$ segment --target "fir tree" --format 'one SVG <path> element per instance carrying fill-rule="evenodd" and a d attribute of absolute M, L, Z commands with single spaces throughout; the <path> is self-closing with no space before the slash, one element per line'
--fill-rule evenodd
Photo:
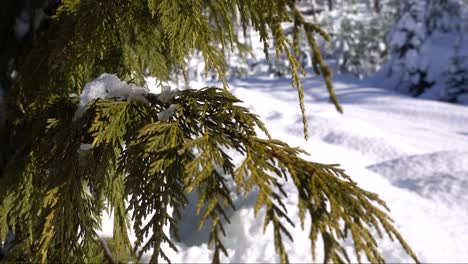
<path fill-rule="evenodd" d="M 467 63 L 468 57 L 463 55 L 461 51 L 462 35 L 460 31 L 455 41 L 454 46 L 454 54 L 450 59 L 450 63 L 446 72 L 448 76 L 446 84 L 445 99 L 451 102 L 455 102 L 468 101 L 468 65 Z"/>
<path fill-rule="evenodd" d="M 342 19 L 338 31 L 334 39 L 334 57 L 337 59 L 340 71 L 350 73 L 361 78 L 368 76 L 377 71 L 382 64 L 386 61 L 388 44 L 385 37 L 390 27 L 391 21 L 387 18 L 394 16 L 385 8 L 382 12 L 376 13 L 372 13 L 369 8 L 362 4 L 354 4 L 343 10 Z"/>
<path fill-rule="evenodd" d="M 428 34 L 426 26 L 427 1 L 415 0 L 405 0 L 400 2 L 400 18 L 390 33 L 390 42 L 392 46 L 392 50 L 391 54 L 392 58 L 390 74 L 399 76 L 400 82 L 398 88 L 415 96 L 419 95 L 435 83 L 429 79 L 428 72 L 428 66 L 425 62 L 421 60 L 421 51 Z"/>
<path fill-rule="evenodd" d="M 337 5 L 333 12 L 321 12 L 318 14 L 313 13 L 307 18 L 317 23 L 327 30 L 332 37 L 331 43 L 320 43 L 322 51 L 330 58 L 336 61 L 340 72 L 349 73 L 361 78 L 368 76 L 378 70 L 383 63 L 387 60 L 389 43 L 385 37 L 393 24 L 397 8 L 395 8 L 395 1 L 391 0 L 382 2 L 376 0 L 372 5 L 368 2 L 358 1 L 344 1 Z M 322 10 L 327 8 L 323 5 L 318 5 Z"/>
<path fill-rule="evenodd" d="M 445 32 L 450 32 L 455 30 L 456 26 L 460 23 L 461 13 L 463 3 L 459 0 L 431 0 L 429 3 L 429 7 L 427 19 L 426 23 L 429 35 L 436 31 Z"/>
<path fill-rule="evenodd" d="M 246 109 L 238 105 L 239 101 L 225 89 L 210 87 L 198 90 L 169 91 L 164 88 L 161 94 L 148 93 L 144 88 L 146 76 L 155 76 L 160 84 L 187 70 L 186 58 L 195 50 L 201 53 L 208 70 L 213 70 L 224 83 L 225 61 L 223 50 L 234 46 L 237 38 L 232 15 L 238 13 L 242 28 L 252 27 L 259 32 L 267 54 L 269 38 L 274 40 L 277 55 L 286 54 L 292 70 L 292 85 L 299 92 L 299 105 L 304 113 L 303 90 L 299 75 L 303 69 L 297 60 L 299 31 L 303 31 L 312 49 L 312 64 L 316 73 L 322 75 L 337 109 L 341 110 L 330 82 L 331 72 L 325 64 L 316 44 L 316 37 L 330 38 L 320 27 L 306 21 L 292 1 L 250 0 L 227 1 L 177 0 L 63 0 L 55 7 L 49 22 L 35 37 L 30 52 L 17 56 L 16 75 L 6 100 L 7 124 L 6 140 L 8 147 L 1 150 L 8 161 L 0 178 L 0 241 L 6 241 L 9 233 L 14 235 L 13 246 L 7 256 L 7 261 L 82 263 L 135 261 L 148 251 L 151 255 L 151 262 L 170 261 L 160 245 L 167 243 L 175 250 L 174 241 L 177 237 L 177 224 L 190 192 L 197 192 L 199 199 L 197 209 L 201 216 L 200 226 L 208 224 L 210 228 L 209 244 L 214 251 L 213 262 L 220 262 L 220 254 L 227 253 L 222 241 L 225 225 L 229 220 L 225 212 L 233 204 L 229 182 L 245 195 L 256 189 L 258 193 L 255 211 L 265 210 L 265 227 L 272 224 L 276 252 L 283 263 L 289 262 L 283 241 L 291 236 L 288 229 L 292 224 L 282 203 L 286 196 L 280 180 L 291 179 L 297 189 L 298 205 L 302 227 L 307 216 L 310 220 L 311 253 L 315 254 L 317 239 L 324 241 L 325 262 L 350 262 L 343 242 L 351 236 L 358 261 L 384 262 L 374 235 L 386 234 L 400 243 L 408 254 L 417 262 L 416 256 L 392 224 L 392 220 L 380 207 L 387 208 L 377 195 L 359 188 L 344 171 L 336 166 L 307 161 L 299 157 L 303 151 L 271 138 L 263 123 Z M 112 242 L 99 238 L 96 232 L 101 222 L 101 212 L 107 208 L 115 216 Z M 294 33 L 291 41 L 284 33 L 282 22 L 294 21 Z M 237 168 L 231 160 L 230 151 L 237 151 L 245 156 Z M 130 244 L 128 228 L 132 228 L 136 236 L 135 245 Z M 97 97 L 87 97 L 90 92 L 103 94 Z M 169 234 L 162 228 L 166 223 L 170 226 Z M 263 131 L 265 137 L 256 134 L 258 130 Z M 116 76 L 127 81 L 122 83 Z"/>

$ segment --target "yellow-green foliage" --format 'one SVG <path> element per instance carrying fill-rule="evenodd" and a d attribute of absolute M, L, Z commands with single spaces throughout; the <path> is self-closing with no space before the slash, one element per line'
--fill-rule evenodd
<path fill-rule="evenodd" d="M 176 93 L 172 102 L 162 103 L 155 94 L 148 94 L 149 105 L 135 101 L 95 100 L 83 116 L 75 121 L 71 115 L 62 118 L 51 116 L 44 136 L 31 149 L 30 155 L 20 170 L 9 172 L 7 177 L 12 182 L 0 213 L 3 228 L 8 224 L 17 228 L 31 250 L 21 258 L 27 261 L 89 261 L 97 240 L 96 230 L 105 201 L 114 213 L 114 247 L 116 252 L 125 253 L 115 257 L 128 259 L 128 251 L 137 253 L 137 258 L 151 249 L 151 262 L 157 262 L 159 256 L 169 261 L 160 244 L 167 243 L 175 249 L 173 239 L 177 238 L 177 224 L 181 211 L 187 203 L 186 194 L 195 191 L 199 196 L 197 213 L 201 214 L 200 227 L 210 218 L 210 244 L 214 249 L 213 262 L 219 262 L 220 252 L 226 253 L 220 236 L 224 233 L 224 222 L 228 220 L 225 211 L 227 206 L 234 207 L 227 181 L 233 181 L 238 192 L 246 195 L 255 190 L 259 190 L 254 213 L 266 209 L 264 227 L 273 224 L 275 247 L 283 262 L 289 262 L 282 239 L 291 237 L 287 227 L 297 225 L 289 219 L 283 201 L 287 197 L 280 180 L 292 179 L 297 191 L 301 223 L 303 229 L 306 216 L 311 218 L 310 233 L 312 255 L 319 237 L 324 240 L 325 262 L 350 262 L 342 243 L 348 235 L 353 239 L 356 255 L 372 262 L 384 262 L 372 233 L 375 229 L 380 237 L 384 233 L 400 242 L 409 255 L 416 259 L 414 254 L 392 225 L 389 217 L 374 204 L 386 206 L 375 194 L 362 190 L 337 165 L 325 165 L 307 161 L 297 156 L 304 151 L 270 138 L 260 139 L 255 132 L 256 126 L 268 134 L 260 119 L 236 104 L 240 101 L 223 89 L 206 88 L 201 90 L 187 90 Z M 133 226 L 137 239 L 133 249 L 130 244 L 127 231 L 130 225 L 126 209 L 132 212 Z M 174 115 L 167 120 L 158 120 L 158 114 L 172 104 L 177 105 Z M 238 151 L 246 157 L 236 169 L 227 150 Z M 30 185 L 34 195 L 29 199 L 23 199 L 28 194 L 21 191 Z M 79 150 L 82 143 L 93 144 L 90 151 Z M 169 222 L 171 234 L 164 233 L 162 226 Z M 38 171 L 30 171 L 27 167 L 35 167 Z M 168 213 L 169 206 L 174 209 L 173 214 Z M 151 234 L 148 240 L 143 241 L 147 233 Z M 25 200 L 38 203 L 22 204 Z M 128 209 L 123 201 L 128 197 Z"/>
<path fill-rule="evenodd" d="M 222 239 L 227 218 L 225 211 L 228 207 L 234 208 L 231 190 L 226 186 L 232 182 L 238 192 L 245 195 L 258 190 L 255 213 L 265 209 L 264 226 L 272 225 L 276 251 L 282 262 L 288 262 L 283 239 L 290 238 L 289 227 L 296 225 L 288 217 L 284 203 L 285 195 L 281 182 L 289 178 L 297 188 L 298 206 L 303 227 L 306 218 L 310 218 L 311 255 L 315 252 L 317 239 L 324 241 L 325 262 L 350 262 L 342 242 L 348 237 L 352 238 L 356 254 L 361 261 L 383 262 L 373 230 L 380 236 L 385 234 L 398 241 L 413 259 L 418 259 L 393 226 L 390 217 L 378 207 L 386 205 L 375 194 L 362 190 L 337 165 L 325 165 L 307 161 L 299 157 L 303 151 L 271 138 L 262 122 L 238 104 L 238 100 L 225 89 L 209 88 L 176 92 L 171 102 L 162 102 L 156 94 L 147 94 L 148 103 L 110 99 L 93 101 L 81 117 L 75 118 L 78 100 L 69 94 L 80 94 L 85 83 L 105 72 L 115 73 L 123 79 L 142 85 L 146 75 L 156 76 L 159 81 L 169 80 L 180 68 L 185 69 L 185 58 L 194 50 L 200 50 L 208 66 L 216 71 L 223 82 L 225 49 L 237 43 L 237 33 L 232 30 L 234 21 L 240 20 L 244 28 L 251 26 L 259 32 L 267 51 L 269 40 L 273 37 L 277 52 L 286 54 L 292 65 L 292 85 L 298 90 L 300 106 L 304 114 L 303 89 L 299 76 L 303 70 L 297 60 L 299 30 L 305 30 L 313 53 L 315 72 L 324 77 L 333 102 L 341 110 L 330 83 L 331 72 L 325 64 L 315 43 L 315 35 L 328 38 L 320 28 L 306 22 L 292 1 L 244 0 L 63 0 L 48 30 L 42 34 L 40 43 L 22 61 L 18 79 L 7 101 L 9 140 L 14 152 L 0 180 L 0 240 L 4 242 L 9 228 L 15 233 L 16 247 L 7 260 L 31 262 L 90 263 L 103 258 L 100 239 L 96 232 L 101 223 L 101 213 L 106 209 L 115 216 L 112 243 L 113 258 L 120 261 L 137 260 L 146 252 L 151 253 L 151 262 L 157 262 L 160 257 L 169 261 L 161 246 L 165 242 L 175 249 L 178 222 L 190 192 L 198 193 L 197 211 L 201 216 L 200 226 L 210 225 L 209 245 L 214 249 L 213 262 L 219 262 L 221 253 L 227 254 Z M 293 40 L 287 39 L 280 24 L 289 21 L 295 24 Z M 237 168 L 232 161 L 228 151 L 243 153 L 244 159 Z M 158 115 L 172 105 L 176 105 L 175 113 L 167 119 L 159 120 Z M 130 243 L 128 231 L 132 227 L 137 239 L 134 245 Z M 266 134 L 267 140 L 256 135 L 257 127 Z M 170 233 L 163 232 L 163 224 L 170 224 Z M 82 144 L 91 144 L 91 150 L 81 149 Z M 305 136 L 307 126 L 304 116 Z"/>
<path fill-rule="evenodd" d="M 22 65 L 18 82 L 22 83 L 14 91 L 14 107 L 9 110 L 23 113 L 49 106 L 51 97 L 74 93 L 79 94 L 85 83 L 105 72 L 116 73 L 119 77 L 143 85 L 145 75 L 155 76 L 160 80 L 168 80 L 177 67 L 185 69 L 185 59 L 192 50 L 200 51 L 208 67 L 216 71 L 220 79 L 226 84 L 224 78 L 225 65 L 224 54 L 225 49 L 237 44 L 237 31 L 232 30 L 235 21 L 240 20 L 243 28 L 252 27 L 259 32 L 267 57 L 269 40 L 274 40 L 277 54 L 286 54 L 292 68 L 292 86 L 297 89 L 303 117 L 305 138 L 307 138 L 307 125 L 304 103 L 304 89 L 301 83 L 300 74 L 305 73 L 296 57 L 299 50 L 300 30 L 305 31 L 311 49 L 315 73 L 321 74 L 326 82 L 332 101 L 340 112 L 342 111 L 331 85 L 331 71 L 325 64 L 316 44 L 315 36 L 329 40 L 329 36 L 317 25 L 306 22 L 300 12 L 295 8 L 294 1 L 250 0 L 227 1 L 223 0 L 138 0 L 128 1 L 104 0 L 100 1 L 86 0 L 64 0 L 59 8 L 49 29 L 42 37 L 43 41 L 31 52 Z M 286 36 L 281 25 L 286 22 L 294 22 L 293 42 Z"/>

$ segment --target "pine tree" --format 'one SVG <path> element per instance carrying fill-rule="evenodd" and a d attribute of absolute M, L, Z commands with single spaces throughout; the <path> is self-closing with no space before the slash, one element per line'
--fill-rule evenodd
<path fill-rule="evenodd" d="M 380 1 L 368 2 L 352 0 L 340 2 L 332 12 L 321 12 L 317 14 L 313 12 L 308 18 L 312 21 L 319 24 L 328 31 L 332 38 L 331 43 L 319 43 L 322 51 L 327 54 L 327 58 L 337 61 L 338 71 L 351 74 L 358 77 L 362 78 L 370 75 L 379 69 L 382 64 L 387 61 L 389 45 L 386 36 L 393 23 L 397 8 L 395 8 L 395 1 L 391 0 L 382 2 Z M 327 9 L 323 3 L 314 9 L 323 10 Z"/>
<path fill-rule="evenodd" d="M 416 96 L 420 95 L 427 89 L 431 87 L 434 83 L 428 76 L 428 66 L 426 62 L 421 59 L 421 50 L 427 38 L 426 18 L 427 8 L 427 1 L 415 0 L 405 0 L 400 2 L 400 18 L 390 34 L 390 42 L 392 46 L 391 58 L 392 58 L 390 75 L 398 75 L 400 80 L 399 86 L 403 87 L 404 91 Z"/>
<path fill-rule="evenodd" d="M 387 48 L 388 44 L 385 37 L 390 27 L 391 22 L 388 18 L 394 15 L 386 11 L 390 11 L 386 7 L 383 12 L 375 13 L 371 12 L 370 7 L 359 3 L 352 4 L 348 3 L 349 7 L 343 10 L 343 14 L 340 15 L 341 19 L 338 31 L 334 39 L 334 57 L 338 60 L 339 71 L 349 73 L 361 78 L 366 77 L 377 71 L 387 58 Z"/>
<path fill-rule="evenodd" d="M 429 35 L 436 31 L 444 32 L 450 32 L 455 30 L 456 26 L 460 23 L 461 15 L 461 11 L 463 3 L 459 0 L 431 0 L 429 3 L 429 7 L 427 19 L 426 23 Z"/>
<path fill-rule="evenodd" d="M 468 62 L 468 57 L 463 55 L 461 52 L 462 35 L 460 31 L 459 31 L 456 39 L 454 45 L 454 54 L 450 59 L 450 63 L 446 72 L 448 76 L 446 84 L 445 99 L 451 102 L 459 102 L 463 101 L 468 102 L 468 67 L 467 60 Z"/>
<path fill-rule="evenodd" d="M 236 32 L 232 30 L 234 21 L 231 15 L 237 12 L 243 28 L 252 27 L 259 32 L 267 54 L 269 38 L 274 40 L 277 55 L 286 54 L 292 70 L 292 85 L 299 92 L 299 105 L 304 113 L 303 90 L 299 74 L 303 70 L 296 58 L 299 49 L 297 32 L 288 40 L 282 27 L 282 22 L 293 21 L 295 32 L 303 31 L 310 45 L 315 73 L 322 75 L 337 109 L 341 110 L 330 82 L 331 71 L 325 64 L 316 44 L 316 37 L 330 38 L 319 26 L 307 22 L 292 1 L 252 0 L 225 1 L 217 0 L 101 0 L 64 0 L 53 8 L 53 13 L 43 30 L 39 30 L 28 53 L 17 56 L 16 75 L 6 100 L 6 140 L 8 147 L 0 151 L 7 156 L 7 163 L 0 178 L 0 241 L 6 241 L 14 233 L 14 240 L 6 261 L 80 263 L 136 261 L 145 253 L 151 253 L 151 262 L 170 261 L 160 245 L 168 244 L 174 249 L 180 212 L 187 203 L 187 193 L 198 193 L 197 211 L 201 216 L 200 226 L 207 224 L 210 228 L 209 244 L 214 251 L 213 262 L 220 262 L 220 254 L 227 252 L 221 240 L 228 217 L 225 212 L 233 203 L 229 186 L 232 182 L 239 193 L 246 194 L 258 189 L 255 211 L 265 210 L 265 227 L 272 224 L 276 252 L 283 263 L 289 262 L 283 240 L 291 237 L 288 228 L 293 224 L 287 214 L 283 201 L 286 196 L 280 181 L 290 179 L 297 188 L 298 206 L 303 228 L 306 217 L 310 217 L 311 251 L 314 255 L 318 238 L 324 242 L 325 262 L 350 262 L 343 241 L 351 236 L 358 261 L 384 262 L 373 234 L 395 238 L 416 262 L 415 255 L 396 229 L 383 209 L 386 205 L 377 195 L 359 188 L 338 165 L 328 165 L 307 161 L 299 157 L 304 151 L 271 138 L 263 123 L 253 114 L 249 113 L 227 89 L 208 87 L 198 90 L 170 91 L 164 88 L 161 94 L 148 93 L 143 87 L 147 76 L 156 76 L 159 85 L 188 69 L 186 58 L 195 50 L 201 53 L 208 70 L 213 70 L 224 83 L 225 60 L 223 50 L 235 46 Z M 113 240 L 107 241 L 97 235 L 102 211 L 108 209 L 114 216 Z M 234 165 L 229 154 L 232 150 L 244 154 L 244 159 L 238 167 Z M 135 245 L 130 244 L 128 228 L 132 228 L 136 236 Z M 167 224 L 171 227 L 168 234 L 162 227 Z M 258 129 L 264 133 L 264 138 L 257 134 Z M 98 98 L 88 95 L 102 93 Z"/>

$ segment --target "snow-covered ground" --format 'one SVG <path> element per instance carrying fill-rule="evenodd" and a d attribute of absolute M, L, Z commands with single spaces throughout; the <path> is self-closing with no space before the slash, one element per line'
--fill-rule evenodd
<path fill-rule="evenodd" d="M 364 81 L 345 75 L 339 75 L 333 79 L 337 94 L 344 108 L 345 114 L 339 114 L 330 102 L 323 81 L 312 74 L 304 78 L 305 98 L 309 126 L 310 140 L 304 141 L 302 120 L 296 92 L 292 87 L 289 78 L 272 78 L 266 74 L 267 67 L 262 54 L 263 45 L 254 41 L 253 50 L 259 65 L 251 71 L 252 77 L 230 80 L 229 85 L 231 90 L 248 108 L 265 122 L 273 137 L 283 140 L 293 146 L 299 146 L 311 154 L 307 159 L 324 163 L 339 163 L 360 186 L 379 195 L 389 206 L 396 226 L 414 250 L 422 262 L 443 263 L 468 262 L 468 171 L 468 107 L 430 100 L 412 98 L 394 91 L 394 86 L 384 75 L 384 69 L 372 78 Z M 225 242 L 230 255 L 222 261 L 235 263 L 258 262 L 280 262 L 274 251 L 272 228 L 263 233 L 263 214 L 254 219 L 255 196 L 236 200 L 237 211 L 232 213 Z M 211 262 L 211 251 L 207 248 L 208 230 L 197 231 L 198 218 L 195 214 L 194 205 L 189 205 L 184 214 L 180 229 L 181 242 L 177 243 L 179 250 L 178 254 L 167 247 L 166 251 L 173 262 Z M 290 262 L 312 262 L 308 229 L 302 230 L 298 226 L 293 232 L 294 242 L 287 244 Z M 431 75 L 440 83 L 445 82 L 443 63 L 436 60 L 437 56 L 447 61 L 450 51 L 450 41 L 446 35 L 428 42 L 437 55 L 426 56 L 434 59 Z M 411 261 L 398 244 L 385 238 L 380 241 L 381 251 L 388 262 L 401 263 Z M 287 203 L 289 215 L 299 224 L 296 196 L 291 194 Z M 219 83 L 205 83 L 199 80 L 190 84 L 193 89 L 214 85 L 221 87 Z M 111 236 L 112 226 L 105 223 L 103 234 Z M 347 241 L 348 254 L 352 255 L 352 244 Z M 317 262 L 322 262 L 319 244 Z M 285 188 L 294 194 L 293 185 Z M 433 99 L 439 96 L 422 96 Z M 229 65 L 237 65 L 235 61 Z"/>
<path fill-rule="evenodd" d="M 411 98 L 378 88 L 373 88 L 371 84 L 344 76 L 337 77 L 334 81 L 336 91 L 345 111 L 343 115 L 336 112 L 330 103 L 322 81 L 315 77 L 304 78 L 306 90 L 306 104 L 311 137 L 308 142 L 304 140 L 302 122 L 296 93 L 291 87 L 288 79 L 273 79 L 261 74 L 251 78 L 230 81 L 230 86 L 233 93 L 244 101 L 244 105 L 260 116 L 274 137 L 285 141 L 294 146 L 300 146 L 312 155 L 307 159 L 324 163 L 340 163 L 361 187 L 379 194 L 388 204 L 397 227 L 412 247 L 422 262 L 437 262 L 441 263 L 468 262 L 468 191 L 468 107 L 429 100 Z M 254 196 L 236 200 L 238 210 L 231 215 L 231 224 L 227 226 L 228 239 L 224 240 L 229 252 L 226 262 L 278 262 L 270 228 L 264 235 L 262 231 L 263 219 L 261 213 L 256 220 L 253 215 Z M 207 248 L 207 230 L 197 231 L 197 221 L 193 207 L 189 205 L 180 228 L 182 241 L 178 243 L 179 253 L 167 250 L 173 262 L 211 262 L 211 252 Z M 291 262 L 312 262 L 308 230 L 302 231 L 299 227 L 293 230 L 295 242 L 287 244 Z M 381 249 L 387 261 L 399 263 L 410 261 L 398 244 L 384 238 L 381 242 Z M 287 203 L 290 216 L 299 223 L 295 203 L 296 195 L 291 195 Z M 103 235 L 113 234 L 111 224 L 104 224 Z M 291 185 L 287 190 L 294 191 Z"/>
<path fill-rule="evenodd" d="M 258 66 L 251 70 L 252 77 L 231 80 L 229 84 L 231 92 L 245 102 L 243 104 L 264 121 L 273 137 L 283 140 L 293 146 L 299 146 L 309 153 L 305 158 L 321 163 L 339 163 L 356 182 L 365 189 L 379 194 L 391 209 L 390 213 L 397 227 L 422 262 L 443 263 L 468 262 L 468 170 L 468 107 L 409 96 L 395 92 L 391 80 L 385 78 L 385 68 L 366 82 L 343 74 L 336 76 L 333 81 L 338 96 L 344 108 L 344 114 L 339 114 L 330 102 L 323 81 L 312 74 L 304 78 L 305 98 L 309 126 L 310 140 L 304 140 L 302 120 L 296 92 L 292 87 L 289 78 L 272 78 L 266 74 L 267 68 L 262 52 L 263 46 L 254 40 L 253 47 Z M 237 211 L 231 214 L 231 224 L 227 226 L 227 237 L 224 242 L 230 255 L 222 261 L 231 263 L 280 262 L 274 251 L 272 228 L 263 233 L 263 214 L 254 219 L 255 194 L 246 198 L 239 198 L 236 202 Z M 179 249 L 178 253 L 166 248 L 171 260 L 176 263 L 185 262 L 211 262 L 211 251 L 207 248 L 208 230 L 198 231 L 194 205 L 189 205 L 184 214 L 180 229 L 181 242 L 177 244 Z M 446 82 L 443 72 L 451 50 L 451 36 L 441 35 L 428 41 L 427 57 L 432 59 L 431 75 L 440 83 Z M 287 244 L 290 261 L 299 263 L 312 262 L 308 229 L 302 230 L 298 227 L 293 230 L 294 242 Z M 402 263 L 411 261 L 398 244 L 385 238 L 380 241 L 381 251 L 388 262 Z M 299 224 L 296 196 L 291 194 L 287 203 L 289 215 Z M 193 89 L 213 85 L 221 87 L 219 83 L 205 83 L 199 80 L 190 84 Z M 428 94 L 422 98 L 437 99 L 441 91 L 439 87 Z M 103 234 L 112 235 L 112 225 L 105 225 Z M 321 249 L 319 244 L 316 262 L 322 262 Z M 347 240 L 348 253 L 352 254 L 352 244 Z M 286 190 L 294 194 L 294 186 L 286 186 Z M 231 61 L 231 66 L 237 65 L 235 61 Z"/>

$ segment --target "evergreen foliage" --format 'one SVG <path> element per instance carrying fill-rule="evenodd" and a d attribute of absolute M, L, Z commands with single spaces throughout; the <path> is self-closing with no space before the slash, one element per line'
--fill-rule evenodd
<path fill-rule="evenodd" d="M 350 73 L 361 78 L 368 76 L 377 71 L 387 58 L 387 45 L 385 37 L 390 27 L 388 16 L 392 16 L 386 12 L 376 13 L 371 12 L 362 5 L 355 4 L 347 10 L 345 10 L 334 41 L 334 57 L 338 58 L 339 71 Z M 365 16 L 366 12 L 370 15 Z"/>
<path fill-rule="evenodd" d="M 397 9 L 393 0 L 385 1 L 382 6 L 378 0 L 377 7 L 379 12 L 375 11 L 376 6 L 364 1 L 349 0 L 338 3 L 332 12 L 323 12 L 327 7 L 328 3 L 324 1 L 301 1 L 299 6 L 308 14 L 308 19 L 317 23 L 327 30 L 332 38 L 332 42 L 324 42 L 320 43 L 321 49 L 327 56 L 337 62 L 337 69 L 341 72 L 349 73 L 360 78 L 366 77 L 377 71 L 384 63 L 387 59 L 389 49 L 389 45 L 386 36 L 390 29 L 395 17 Z"/>
<path fill-rule="evenodd" d="M 307 161 L 299 157 L 303 151 L 271 138 L 262 121 L 239 105 L 239 101 L 226 90 L 210 87 L 199 90 L 172 91 L 169 97 L 159 94 L 146 94 L 144 100 L 109 98 L 91 101 L 83 113 L 77 114 L 79 104 L 77 95 L 82 93 L 84 84 L 106 72 L 115 73 L 123 79 L 142 86 L 146 76 L 156 76 L 159 85 L 187 68 L 186 57 L 196 50 L 201 53 L 208 70 L 213 69 L 224 83 L 225 60 L 223 50 L 235 46 L 236 32 L 232 30 L 236 11 L 244 29 L 250 26 L 259 32 L 267 54 L 269 38 L 274 39 L 277 55 L 286 54 L 292 70 L 292 85 L 297 89 L 301 108 L 304 114 L 303 89 L 299 75 L 303 70 L 298 60 L 300 30 L 305 35 L 312 51 L 314 71 L 323 76 L 335 107 L 341 111 L 330 81 L 331 71 L 325 64 L 316 43 L 316 35 L 329 39 L 328 35 L 317 25 L 307 22 L 291 1 L 251 0 L 141 0 L 123 1 L 63 0 L 46 29 L 38 35 L 38 42 L 28 55 L 19 57 L 18 75 L 7 97 L 7 147 L 1 150 L 8 162 L 0 179 L 0 241 L 5 241 L 10 230 L 15 234 L 14 245 L 7 261 L 35 262 L 90 263 L 106 258 L 110 261 L 138 260 L 144 253 L 151 253 L 151 262 L 170 261 L 160 245 L 165 244 L 176 250 L 177 224 L 190 192 L 197 192 L 199 197 L 197 210 L 202 216 L 199 226 L 210 225 L 209 245 L 214 249 L 213 262 L 219 262 L 221 253 L 227 254 L 222 241 L 227 207 L 234 207 L 228 183 L 234 183 L 238 193 L 247 194 L 256 190 L 258 194 L 255 211 L 265 210 L 264 228 L 272 224 L 276 251 L 283 263 L 288 262 L 283 239 L 292 238 L 287 228 L 294 225 L 288 217 L 283 201 L 287 195 L 282 187 L 281 180 L 292 180 L 297 189 L 298 206 L 303 229 L 306 217 L 311 219 L 310 232 L 311 252 L 314 256 L 318 238 L 324 241 L 325 262 L 350 262 L 343 241 L 350 236 L 359 261 L 383 262 L 374 233 L 396 239 L 413 259 L 418 260 L 381 207 L 387 208 L 377 195 L 361 189 L 337 165 L 326 165 Z M 115 216 L 112 244 L 97 236 L 103 210 L 107 210 Z M 291 41 L 282 30 L 282 22 L 293 22 L 295 30 Z M 246 157 L 238 167 L 232 161 L 228 151 L 237 151 Z M 131 227 L 136 235 L 136 242 L 132 246 L 128 232 Z M 266 133 L 266 139 L 257 136 L 257 129 Z M 167 224 L 171 227 L 168 234 L 162 227 Z M 111 244 L 114 255 L 110 255 L 107 244 Z M 304 115 L 305 136 L 307 137 L 307 123 Z"/>
<path fill-rule="evenodd" d="M 427 14 L 426 9 L 427 1 L 413 0 L 405 0 L 400 2 L 400 18 L 390 34 L 390 42 L 392 46 L 392 51 L 391 74 L 399 76 L 400 80 L 399 86 L 414 96 L 418 96 L 433 85 L 433 81 L 429 79 L 427 62 L 421 59 L 420 53 L 423 45 L 427 38 L 428 34 L 426 26 L 426 20 Z"/>
<path fill-rule="evenodd" d="M 455 30 L 455 29 L 460 23 L 462 12 L 463 3 L 459 0 L 432 0 L 429 4 L 428 15 L 426 23 L 429 33 L 438 31 L 443 32 L 450 32 Z"/>
<path fill-rule="evenodd" d="M 460 31 L 454 44 L 454 54 L 450 59 L 450 63 L 447 70 L 446 74 L 448 75 L 446 93 L 445 97 L 447 101 L 454 102 L 458 102 L 463 101 L 462 97 L 468 97 L 468 67 L 467 63 L 468 57 L 462 54 L 460 45 L 462 41 L 462 36 Z"/>

